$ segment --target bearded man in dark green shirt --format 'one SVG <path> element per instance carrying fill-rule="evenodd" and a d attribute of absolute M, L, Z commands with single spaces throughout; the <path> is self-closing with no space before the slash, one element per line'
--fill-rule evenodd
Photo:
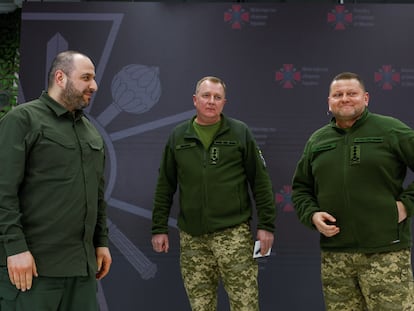
<path fill-rule="evenodd" d="M 83 114 L 82 109 L 88 106 L 93 93 L 97 90 L 94 65 L 87 56 L 75 51 L 66 51 L 57 55 L 50 69 L 48 90 L 37 99 L 18 106 L 0 120 L 0 161 L 1 165 L 0 184 L 0 310 L 26 310 L 93 311 L 98 310 L 96 295 L 96 282 L 107 274 L 112 260 L 108 247 L 108 232 L 106 224 L 106 204 L 104 200 L 104 143 L 100 134 Z"/>

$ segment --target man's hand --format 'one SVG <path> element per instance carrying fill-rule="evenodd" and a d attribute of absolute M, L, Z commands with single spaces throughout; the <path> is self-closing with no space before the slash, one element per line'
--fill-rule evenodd
<path fill-rule="evenodd" d="M 163 252 L 168 253 L 169 247 L 169 239 L 167 234 L 156 234 L 152 236 L 152 240 L 151 240 L 154 251 L 159 252 Z"/>
<path fill-rule="evenodd" d="M 404 205 L 401 201 L 396 201 L 397 208 L 398 212 L 398 223 L 400 223 L 406 219 L 407 217 L 407 213 L 406 209 Z"/>
<path fill-rule="evenodd" d="M 108 273 L 109 272 L 112 261 L 111 255 L 108 247 L 97 247 L 96 250 L 96 257 L 97 261 L 98 271 L 96 274 L 96 279 L 99 280 L 105 277 Z"/>
<path fill-rule="evenodd" d="M 32 254 L 28 251 L 17 254 L 7 257 L 7 264 L 9 277 L 12 284 L 16 286 L 16 288 L 22 291 L 30 290 L 32 284 L 33 276 L 37 277 L 38 275 L 36 265 Z"/>
<path fill-rule="evenodd" d="M 327 237 L 331 237 L 339 233 L 340 232 L 340 228 L 335 225 L 336 220 L 333 216 L 328 213 L 324 212 L 315 212 L 312 217 L 312 221 L 315 226 L 320 233 Z"/>
<path fill-rule="evenodd" d="M 269 250 L 272 246 L 274 241 L 274 234 L 271 232 L 264 230 L 260 229 L 258 230 L 257 231 L 257 240 L 261 241 L 260 242 L 260 254 L 264 256 Z"/>

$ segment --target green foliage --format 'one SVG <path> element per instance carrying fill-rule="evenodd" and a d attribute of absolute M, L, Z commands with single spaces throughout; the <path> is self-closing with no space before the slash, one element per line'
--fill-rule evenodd
<path fill-rule="evenodd" d="M 4 116 L 9 111 L 17 104 L 19 63 L 20 57 L 19 53 L 20 39 L 20 32 L 21 10 L 17 9 L 13 12 L 5 14 L 0 14 L 0 94 L 7 94 L 8 103 L 1 103 L 0 112 L 0 118 Z"/>

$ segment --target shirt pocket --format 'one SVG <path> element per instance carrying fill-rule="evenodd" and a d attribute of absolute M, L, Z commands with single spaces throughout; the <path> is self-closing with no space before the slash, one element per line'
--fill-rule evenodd
<path fill-rule="evenodd" d="M 41 174 L 58 177 L 65 176 L 73 176 L 76 172 L 77 168 L 76 165 L 76 160 L 79 156 L 78 148 L 73 138 L 58 133 L 45 130 L 41 134 L 40 140 L 38 142 L 33 148 L 30 158 L 30 164 L 32 169 Z"/>
<path fill-rule="evenodd" d="M 103 172 L 104 166 L 104 145 L 103 141 L 100 137 L 96 137 L 87 141 L 86 144 L 85 157 L 86 163 L 94 163 L 97 172 L 99 173 Z"/>

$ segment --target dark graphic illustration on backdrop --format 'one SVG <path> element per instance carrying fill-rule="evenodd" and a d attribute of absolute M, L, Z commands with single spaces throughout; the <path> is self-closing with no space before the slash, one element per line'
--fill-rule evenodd
<path fill-rule="evenodd" d="M 211 74 L 222 77 L 230 87 L 224 112 L 249 124 L 261 149 L 273 181 L 278 211 L 275 247 L 270 257 L 260 266 L 261 310 L 323 310 L 319 277 L 320 261 L 318 244 L 319 236 L 299 223 L 293 210 L 291 199 L 291 180 L 294 168 L 309 134 L 328 121 L 326 101 L 329 81 L 336 73 L 346 70 L 358 71 L 364 79 L 371 96 L 370 107 L 374 110 L 390 113 L 413 127 L 411 97 L 414 84 L 414 44 L 402 39 L 399 31 L 414 32 L 414 7 L 407 5 L 393 6 L 399 17 L 389 17 L 389 6 L 373 5 L 350 5 L 342 6 L 310 5 L 301 11 L 296 5 L 260 4 L 234 5 L 215 3 L 184 6 L 171 3 L 43 3 L 25 2 L 23 8 L 19 102 L 36 97 L 45 86 L 47 64 L 57 52 L 68 48 L 83 51 L 95 61 L 99 89 L 86 112 L 104 137 L 107 151 L 107 186 L 105 194 L 108 204 L 111 246 L 114 261 L 111 272 L 99 285 L 98 293 L 101 310 L 136 310 L 138 306 L 154 311 L 169 309 L 188 311 L 189 307 L 180 279 L 176 225 L 176 214 L 172 214 L 169 223 L 172 235 L 170 252 L 162 258 L 152 251 L 150 243 L 150 224 L 153 192 L 163 147 L 172 126 L 195 115 L 192 100 L 194 84 L 200 77 Z M 219 300 L 218 310 L 227 310 L 224 300 Z"/>

